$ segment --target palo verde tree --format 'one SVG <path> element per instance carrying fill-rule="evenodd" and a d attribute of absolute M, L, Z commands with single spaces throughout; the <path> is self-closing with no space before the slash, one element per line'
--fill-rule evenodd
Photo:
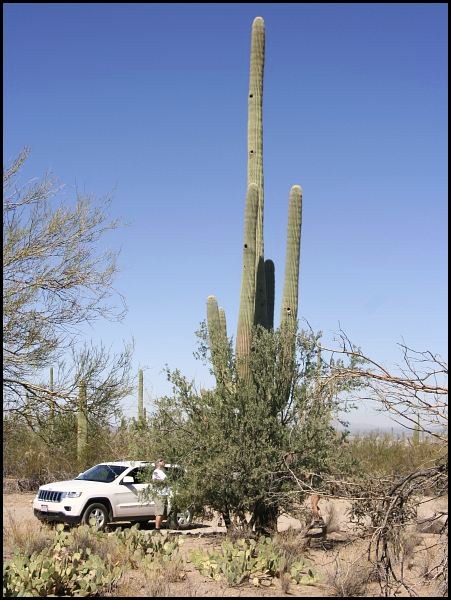
<path fill-rule="evenodd" d="M 4 270 L 3 315 L 3 350 L 4 358 L 3 375 L 4 397 L 7 407 L 14 407 L 16 400 L 33 390 L 33 380 L 38 370 L 47 369 L 76 342 L 80 326 L 100 318 L 120 319 L 125 310 L 123 299 L 113 288 L 113 282 L 117 269 L 115 252 L 99 252 L 99 242 L 107 232 L 118 227 L 118 220 L 108 220 L 106 204 L 96 206 L 91 198 L 78 194 L 74 202 L 56 199 L 60 189 L 52 177 L 47 175 L 40 180 L 23 185 L 18 180 L 18 176 L 29 154 L 26 148 L 12 164 L 4 170 L 3 179 L 4 190 L 3 203 L 3 266 Z"/>
<path fill-rule="evenodd" d="M 265 530 L 275 526 L 274 521 L 281 512 L 293 510 L 306 495 L 306 490 L 300 491 L 292 472 L 306 482 L 313 473 L 346 473 L 348 468 L 346 455 L 341 451 L 346 435 L 332 428 L 331 420 L 343 406 L 340 401 L 340 394 L 347 389 L 350 383 L 343 379 L 336 382 L 330 378 L 319 394 L 318 378 L 330 372 L 331 365 L 318 360 L 319 335 L 302 331 L 295 336 L 296 362 L 285 366 L 280 360 L 287 346 L 284 330 L 262 331 L 254 337 L 254 348 L 249 360 L 250 377 L 243 380 L 238 362 L 233 356 L 228 366 L 231 384 L 217 385 L 214 389 L 198 391 L 193 383 L 176 370 L 166 372 L 173 389 L 172 394 L 156 401 L 156 409 L 149 422 L 152 451 L 186 467 L 186 475 L 176 483 L 180 503 L 198 507 L 209 506 L 223 514 L 228 526 L 232 526 L 231 517 L 240 517 L 241 527 Z M 208 334 L 204 325 L 198 333 L 200 342 L 198 357 L 210 361 Z M 287 371 L 291 373 L 292 383 L 288 399 L 286 392 Z M 216 367 L 210 363 L 212 374 Z"/>
<path fill-rule="evenodd" d="M 74 202 L 57 195 L 62 191 L 50 175 L 23 185 L 19 182 L 19 175 L 30 152 L 26 148 L 3 174 L 4 195 L 3 200 L 3 254 L 4 276 L 3 309 L 3 373 L 4 407 L 7 412 L 18 411 L 30 418 L 33 412 L 37 414 L 50 412 L 57 408 L 56 404 L 67 401 L 69 408 L 76 405 L 79 385 L 78 377 L 62 380 L 61 369 L 57 385 L 42 378 L 41 374 L 75 351 L 80 341 L 80 327 L 93 322 L 98 318 L 119 319 L 126 313 L 123 297 L 114 290 L 113 283 L 117 269 L 115 252 L 99 250 L 99 243 L 108 232 L 118 227 L 119 221 L 109 219 L 107 214 L 108 202 L 96 204 L 91 198 L 77 194 Z M 88 351 L 79 350 L 80 360 L 76 359 L 71 368 L 98 372 L 106 353 L 104 348 Z M 119 363 L 131 353 L 126 348 Z M 130 384 L 124 379 L 122 387 L 127 389 Z M 99 406 L 104 406 L 104 393 Z M 109 385 L 103 381 L 102 390 Z M 87 364 L 88 359 L 92 359 L 92 365 Z"/>

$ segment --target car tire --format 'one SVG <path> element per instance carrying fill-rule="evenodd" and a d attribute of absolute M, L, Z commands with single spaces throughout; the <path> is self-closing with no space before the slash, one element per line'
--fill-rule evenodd
<path fill-rule="evenodd" d="M 175 528 L 178 529 L 182 527 L 191 523 L 191 520 L 192 516 L 190 511 L 189 510 L 186 510 L 182 511 L 177 511 L 173 516 L 173 520 Z"/>
<path fill-rule="evenodd" d="M 83 514 L 81 522 L 84 524 L 91 525 L 98 531 L 104 531 L 106 527 L 109 520 L 109 512 L 107 508 L 104 504 L 100 503 L 93 503 L 88 505 Z"/>

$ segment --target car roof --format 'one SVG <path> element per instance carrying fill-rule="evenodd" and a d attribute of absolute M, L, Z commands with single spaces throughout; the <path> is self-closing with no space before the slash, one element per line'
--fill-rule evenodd
<path fill-rule="evenodd" d="M 128 460 L 129 461 L 114 460 L 112 461 L 104 461 L 98 464 L 101 465 L 110 465 L 119 466 L 130 467 L 147 465 L 154 464 L 148 461 L 142 461 L 138 460 L 134 461 Z"/>
<path fill-rule="evenodd" d="M 131 460 L 125 461 L 104 461 L 98 465 L 109 465 L 129 467 L 146 466 L 150 465 L 151 466 L 155 466 L 155 463 L 151 461 Z M 167 463 L 166 462 L 165 467 L 177 467 L 180 465 Z"/>

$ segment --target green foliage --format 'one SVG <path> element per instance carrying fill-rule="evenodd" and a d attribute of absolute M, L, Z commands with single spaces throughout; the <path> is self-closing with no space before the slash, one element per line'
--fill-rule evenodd
<path fill-rule="evenodd" d="M 317 383 L 318 372 L 317 359 L 318 336 L 303 332 L 296 337 L 297 353 L 294 382 L 287 400 L 285 387 L 286 375 L 280 357 L 284 343 L 283 331 L 270 332 L 260 328 L 250 359 L 252 378 L 245 382 L 241 380 L 234 365 L 231 370 L 233 385 L 197 392 L 193 384 L 178 371 L 168 371 L 168 377 L 173 386 L 173 394 L 157 401 L 155 415 L 149 423 L 151 429 L 152 447 L 170 462 L 181 464 L 186 468 L 186 473 L 175 485 L 181 505 L 199 507 L 208 506 L 221 512 L 230 511 L 245 521 L 245 514 L 250 512 L 251 518 L 246 523 L 251 528 L 258 520 L 258 513 L 262 506 L 289 511 L 302 497 L 302 493 L 294 494 L 298 488 L 285 462 L 285 457 L 289 454 L 293 457 L 289 468 L 302 479 L 309 473 L 346 472 L 346 457 L 342 450 L 345 436 L 336 432 L 330 423 L 339 406 L 338 396 L 349 384 L 344 380 L 319 387 Z"/>
<path fill-rule="evenodd" d="M 270 537 L 261 537 L 258 541 L 253 539 L 241 539 L 234 543 L 227 541 L 222 542 L 220 550 L 205 553 L 198 549 L 190 552 L 190 559 L 201 574 L 217 581 L 225 580 L 229 586 L 236 586 L 250 579 L 257 586 L 267 582 L 285 572 L 287 573 L 293 583 L 310 584 L 316 582 L 316 578 L 311 569 L 308 562 L 300 557 L 288 566 Z"/>
<path fill-rule="evenodd" d="M 123 531 L 119 529 L 113 534 L 98 532 L 86 525 L 65 532 L 63 525 L 58 525 L 54 536 L 43 550 L 27 555 L 16 553 L 13 558 L 4 564 L 3 591 L 5 597 L 30 595 L 35 596 L 61 595 L 74 596 L 89 596 L 100 595 L 112 588 L 124 572 L 130 568 L 138 568 L 143 562 L 167 563 L 173 559 L 182 540 L 162 538 L 140 531 L 137 526 Z"/>
<path fill-rule="evenodd" d="M 349 442 L 349 452 L 359 466 L 361 471 L 374 477 L 381 476 L 400 476 L 405 475 L 417 469 L 427 467 L 433 464 L 443 456 L 443 445 L 435 443 L 432 438 L 426 438 L 413 444 L 408 438 L 398 438 L 388 433 L 382 434 L 371 433 L 367 435 L 357 437 Z"/>
<path fill-rule="evenodd" d="M 150 560 L 158 559 L 164 562 L 171 561 L 183 541 L 178 537 L 172 538 L 155 535 L 151 535 L 147 532 L 142 532 L 137 525 L 132 526 L 134 527 L 122 530 L 120 529 L 116 530 L 115 535 L 120 543 L 126 547 L 131 565 L 137 568 L 144 556 Z"/>
<path fill-rule="evenodd" d="M 72 543 L 71 534 L 65 533 L 62 526 L 58 526 L 52 545 L 38 553 L 34 552 L 31 556 L 16 555 L 4 564 L 3 581 L 3 592 L 5 597 L 62 595 L 73 596 L 92 596 L 110 590 L 112 585 L 118 580 L 121 574 L 121 569 L 110 565 L 99 556 L 93 553 L 89 547 L 70 551 L 68 547 Z"/>

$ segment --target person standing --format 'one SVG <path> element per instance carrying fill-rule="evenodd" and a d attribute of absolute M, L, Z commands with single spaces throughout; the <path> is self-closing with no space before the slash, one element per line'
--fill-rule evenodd
<path fill-rule="evenodd" d="M 156 461 L 154 470 L 152 476 L 152 481 L 157 489 L 157 493 L 154 499 L 155 505 L 155 530 L 159 531 L 160 530 L 167 502 L 167 498 L 169 494 L 169 489 L 165 483 L 167 476 L 165 470 L 165 460 L 161 458 Z"/>

